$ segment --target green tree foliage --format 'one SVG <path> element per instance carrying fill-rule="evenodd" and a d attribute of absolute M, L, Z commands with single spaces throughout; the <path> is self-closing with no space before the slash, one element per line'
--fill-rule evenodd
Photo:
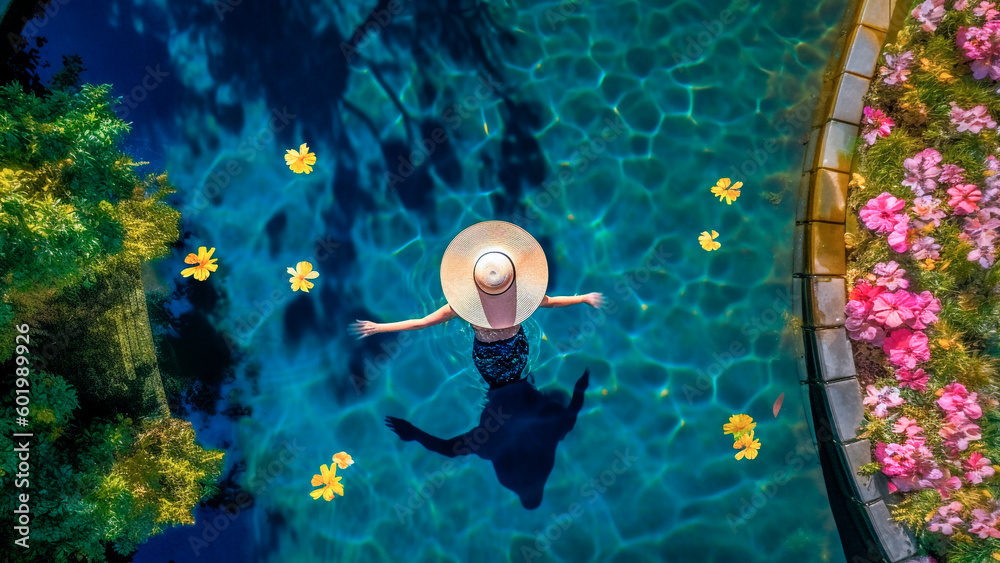
<path fill-rule="evenodd" d="M 160 533 L 165 526 L 196 523 L 191 510 L 202 497 L 213 495 L 216 489 L 215 480 L 220 476 L 223 452 L 205 450 L 195 443 L 195 432 L 189 422 L 174 417 L 145 421 L 136 429 L 137 433 L 116 457 L 108 473 L 101 476 L 96 488 L 86 499 L 97 508 L 97 514 L 103 523 L 102 532 L 105 540 L 114 541 L 116 550 L 127 554 L 150 536 Z"/>
<path fill-rule="evenodd" d="M 4 456 L 0 462 L 0 485 L 3 489 L 2 510 L 12 515 L 18 493 L 28 493 L 31 516 L 30 549 L 18 552 L 19 561 L 57 563 L 82 561 L 105 562 L 105 544 L 110 544 L 124 554 L 170 525 L 195 523 L 191 512 L 200 500 L 215 493 L 214 482 L 221 473 L 223 452 L 206 450 L 197 444 L 191 424 L 176 418 L 149 419 L 138 423 L 119 415 L 114 421 L 95 423 L 85 429 L 74 427 L 73 411 L 77 408 L 76 391 L 64 379 L 43 372 L 32 376 L 32 437 L 30 447 L 31 468 L 27 487 L 15 488 L 17 459 L 13 456 Z M 9 453 L 16 445 L 12 396 L 6 398 L 0 416 L 0 441 Z M 13 546 L 12 528 L 7 526 L 1 535 L 6 544 Z"/>
<path fill-rule="evenodd" d="M 22 303 L 43 301 L 57 291 L 130 262 L 139 262 L 165 256 L 178 236 L 179 213 L 162 200 L 173 191 L 165 175 L 137 176 L 135 169 L 140 164 L 117 148 L 130 128 L 113 112 L 109 86 L 85 85 L 73 93 L 72 89 L 56 90 L 43 99 L 12 85 L 0 88 L 0 295 L 0 320 L 23 317 L 18 309 Z M 12 339 L 0 333 L 0 362 L 9 358 Z M 4 322 L 0 331 L 10 330 L 11 323 Z"/>

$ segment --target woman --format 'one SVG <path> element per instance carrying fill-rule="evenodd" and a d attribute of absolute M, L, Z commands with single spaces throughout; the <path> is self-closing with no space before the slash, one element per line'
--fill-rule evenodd
<path fill-rule="evenodd" d="M 583 303 L 599 308 L 605 303 L 602 293 L 591 293 L 581 296 L 550 297 L 546 293 L 548 272 L 545 254 L 537 241 L 520 227 L 503 221 L 489 221 L 476 224 L 462 231 L 449 245 L 442 258 L 441 281 L 447 304 L 423 318 L 389 323 L 377 323 L 360 320 L 350 326 L 350 331 L 361 339 L 375 333 L 422 329 L 460 317 L 471 324 L 474 330 L 473 361 L 492 390 L 520 380 L 528 359 L 528 343 L 521 324 L 539 307 L 554 308 Z"/>

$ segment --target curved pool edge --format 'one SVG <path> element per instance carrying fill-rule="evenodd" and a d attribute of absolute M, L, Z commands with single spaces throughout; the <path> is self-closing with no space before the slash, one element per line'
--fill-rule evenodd
<path fill-rule="evenodd" d="M 851 345 L 845 330 L 847 195 L 864 102 L 882 48 L 902 26 L 909 7 L 909 0 L 857 0 L 846 16 L 847 26 L 840 48 L 836 51 L 824 80 L 804 159 L 795 224 L 792 279 L 793 311 L 802 321 L 802 348 L 797 351 L 801 390 L 811 416 L 813 435 L 819 455 L 831 508 L 849 562 L 886 561 L 893 563 L 906 561 L 917 553 L 916 541 L 912 531 L 892 521 L 889 512 L 890 495 L 884 475 L 859 476 L 858 467 L 873 462 L 870 442 L 857 436 L 864 414 L 861 389 L 856 373 Z"/>

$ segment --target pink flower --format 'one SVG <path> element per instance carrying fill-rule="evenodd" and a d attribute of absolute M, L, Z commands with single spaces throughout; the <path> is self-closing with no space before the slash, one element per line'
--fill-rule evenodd
<path fill-rule="evenodd" d="M 947 204 L 955 209 L 955 215 L 962 215 L 974 213 L 979 209 L 977 202 L 982 199 L 982 192 L 973 184 L 958 184 L 948 189 L 947 192 L 951 197 Z"/>
<path fill-rule="evenodd" d="M 866 227 L 880 233 L 887 233 L 893 231 L 896 225 L 901 221 L 901 217 L 907 217 L 905 213 L 900 216 L 899 212 L 905 208 L 906 202 L 893 196 L 886 191 L 868 201 L 864 208 L 859 211 L 859 216 L 865 222 Z"/>
<path fill-rule="evenodd" d="M 908 437 L 913 437 L 924 430 L 918 425 L 916 421 L 905 417 L 901 417 L 897 419 L 892 428 L 894 433 L 904 434 Z"/>
<path fill-rule="evenodd" d="M 936 402 L 939 407 L 949 415 L 961 413 L 966 417 L 973 420 L 980 418 L 982 415 L 981 407 L 977 404 L 978 397 L 977 393 L 969 393 L 965 386 L 960 383 L 954 382 L 945 386 L 942 390 L 942 394 Z"/>
<path fill-rule="evenodd" d="M 875 447 L 875 456 L 882 468 L 882 472 L 891 477 L 909 477 L 922 472 L 931 453 L 923 444 L 923 438 L 911 438 L 906 440 L 906 444 L 898 444 L 894 443 L 886 444 L 879 442 Z"/>
<path fill-rule="evenodd" d="M 942 389 L 942 393 L 937 402 L 940 407 L 947 412 L 955 412 L 970 394 L 967 389 L 962 383 L 954 382 L 947 385 Z"/>
<path fill-rule="evenodd" d="M 953 5 L 953 9 L 959 11 L 964 10 L 967 8 L 968 4 L 968 0 L 956 0 Z"/>
<path fill-rule="evenodd" d="M 1000 530 L 997 530 L 998 520 L 1000 520 L 1000 511 L 995 510 L 989 513 L 982 509 L 977 508 L 972 511 L 973 520 L 969 528 L 969 533 L 976 534 L 982 539 L 989 537 L 1000 538 Z"/>
<path fill-rule="evenodd" d="M 891 443 L 885 444 L 880 442 L 876 445 L 875 454 L 876 459 L 882 467 L 882 472 L 891 478 L 889 485 L 891 491 L 911 491 L 939 485 L 943 483 L 947 486 L 954 486 L 954 481 L 949 483 L 950 475 L 946 476 L 938 467 L 930 450 L 925 444 L 925 439 L 921 436 L 914 436 L 906 439 L 904 444 Z"/>
<path fill-rule="evenodd" d="M 864 405 L 874 406 L 873 413 L 876 418 L 885 418 L 888 413 L 888 408 L 898 406 L 905 402 L 899 395 L 899 389 L 894 387 L 885 386 L 878 390 L 874 385 L 868 385 L 866 389 L 869 396 L 862 401 Z"/>
<path fill-rule="evenodd" d="M 876 281 L 876 285 L 884 287 L 889 291 L 894 291 L 897 289 L 905 289 L 909 286 L 909 282 L 904 276 L 906 270 L 900 269 L 898 263 L 894 261 L 886 263 L 879 263 L 874 267 L 873 272 L 878 277 Z"/>
<path fill-rule="evenodd" d="M 961 183 L 964 183 L 964 177 L 965 169 L 957 165 L 951 164 L 944 164 L 939 179 L 940 182 L 950 185 Z"/>
<path fill-rule="evenodd" d="M 936 299 L 929 291 L 925 291 L 913 297 L 917 303 L 913 308 L 914 317 L 907 322 L 908 327 L 915 330 L 923 330 L 930 325 L 938 322 L 937 313 L 941 311 L 941 307 L 940 300 Z"/>
<path fill-rule="evenodd" d="M 889 355 L 889 361 L 897 367 L 904 367 L 908 369 L 914 369 L 917 363 L 927 361 L 930 357 L 927 335 L 922 332 L 914 332 L 902 328 L 890 332 L 883 343 L 883 351 Z"/>
<path fill-rule="evenodd" d="M 946 217 L 945 211 L 939 208 L 942 201 L 930 195 L 926 195 L 915 198 L 912 210 L 916 218 L 914 221 L 914 227 L 918 230 L 922 229 L 928 224 L 932 224 L 936 227 L 939 227 L 942 219 Z M 941 177 L 944 178 L 943 172 Z"/>
<path fill-rule="evenodd" d="M 922 196 L 932 192 L 937 188 L 937 179 L 943 170 L 939 165 L 942 159 L 941 155 L 936 149 L 929 148 L 918 153 L 913 157 L 904 160 L 904 168 L 906 172 L 902 185 L 911 188 L 915 195 Z"/>
<path fill-rule="evenodd" d="M 936 30 L 937 26 L 945 15 L 944 0 L 926 0 L 911 11 L 911 16 L 916 20 L 922 24 L 922 29 L 927 32 L 932 33 Z"/>
<path fill-rule="evenodd" d="M 984 478 L 990 477 L 994 475 L 995 471 L 991 464 L 991 459 L 984 457 L 980 452 L 975 452 L 970 455 L 969 459 L 964 462 L 964 467 L 968 470 L 965 474 L 966 480 L 974 484 L 978 484 L 982 482 Z"/>
<path fill-rule="evenodd" d="M 941 476 L 936 479 L 932 479 L 931 485 L 941 494 L 941 498 L 946 499 L 950 496 L 952 491 L 956 491 L 962 488 L 962 479 L 957 476 L 959 475 L 952 476 L 951 470 L 946 467 L 941 472 L 940 470 Z"/>
<path fill-rule="evenodd" d="M 885 287 L 873 286 L 866 281 L 861 281 L 853 288 L 849 294 L 848 298 L 853 301 L 858 301 L 871 305 L 876 297 L 885 291 Z"/>
<path fill-rule="evenodd" d="M 964 505 L 956 501 L 944 506 L 940 507 L 931 520 L 927 528 L 933 532 L 939 532 L 945 535 L 951 535 L 954 531 L 954 527 L 964 522 L 959 516 Z"/>
<path fill-rule="evenodd" d="M 891 86 L 901 83 L 906 82 L 910 73 L 909 67 L 912 63 L 914 59 L 913 51 L 907 51 L 897 55 L 885 54 L 886 65 L 879 68 L 880 75 L 884 77 L 885 84 Z"/>
<path fill-rule="evenodd" d="M 912 244 L 911 251 L 913 257 L 918 260 L 932 259 L 936 260 L 940 258 L 941 245 L 936 243 L 935 238 L 928 236 L 924 236 L 915 238 Z"/>
<path fill-rule="evenodd" d="M 881 345 L 884 338 L 884 331 L 879 325 L 869 318 L 874 299 L 885 291 L 884 287 L 872 286 L 866 282 L 861 282 L 852 289 L 845 310 L 846 315 L 845 326 L 850 337 L 855 340 L 863 340 L 868 341 L 877 346 Z"/>
<path fill-rule="evenodd" d="M 988 269 L 994 264 L 996 256 L 995 248 L 991 247 L 978 247 L 971 250 L 967 256 L 967 261 L 978 262 L 981 267 Z"/>
<path fill-rule="evenodd" d="M 993 155 L 989 155 L 984 163 L 985 167 L 984 174 L 987 191 L 990 191 L 995 189 L 1000 190 L 1000 161 Z"/>
<path fill-rule="evenodd" d="M 868 145 L 873 145 L 879 137 L 886 137 L 891 133 L 891 128 L 895 125 L 894 121 L 885 114 L 882 110 L 873 108 L 866 106 L 863 110 L 864 117 L 863 122 L 865 129 L 863 136 Z"/>
<path fill-rule="evenodd" d="M 944 440 L 943 445 L 948 448 L 947 454 L 951 457 L 957 456 L 959 452 L 967 449 L 971 441 L 979 440 L 982 438 L 979 426 L 971 421 L 962 413 L 956 412 L 947 417 L 946 421 L 939 431 L 939 436 Z"/>
<path fill-rule="evenodd" d="M 961 487 L 961 479 L 957 476 L 952 476 L 949 469 L 946 468 L 938 472 L 942 473 L 939 478 L 933 479 L 931 485 L 937 490 L 943 499 L 948 499 L 951 491 L 959 490 Z"/>
<path fill-rule="evenodd" d="M 892 477 L 912 475 L 916 472 L 918 463 L 917 456 L 920 443 L 907 440 L 906 444 L 891 443 L 887 444 L 879 442 L 876 447 L 875 456 L 882 468 L 883 473 Z"/>
<path fill-rule="evenodd" d="M 895 377 L 901 388 L 907 387 L 922 392 L 926 390 L 926 386 L 929 380 L 929 376 L 921 367 L 914 370 L 903 368 L 899 368 L 895 370 Z"/>
<path fill-rule="evenodd" d="M 994 20 L 985 23 L 981 28 L 972 27 L 968 28 L 959 28 L 956 38 L 956 44 L 962 49 L 965 59 L 972 62 L 970 66 L 975 79 L 979 80 L 988 77 L 992 80 L 1000 80 L 1000 20 Z"/>
<path fill-rule="evenodd" d="M 963 232 L 959 235 L 959 239 L 973 246 L 973 250 L 969 252 L 967 259 L 978 263 L 984 268 L 990 268 L 995 260 L 995 243 L 1000 227 L 1000 220 L 995 216 L 1000 209 L 993 207 L 983 207 L 974 215 L 965 216 L 963 227 Z"/>
<path fill-rule="evenodd" d="M 905 252 L 909 247 L 909 215 L 902 214 L 896 217 L 897 222 L 892 231 L 887 238 L 887 242 L 892 250 L 898 253 Z"/>
<path fill-rule="evenodd" d="M 867 317 L 852 317 L 845 319 L 845 327 L 850 338 L 856 341 L 862 340 L 869 342 L 875 346 L 882 346 L 885 336 L 885 330 L 875 322 Z"/>
<path fill-rule="evenodd" d="M 995 9 L 995 3 L 984 0 L 980 2 L 979 6 L 973 9 L 973 14 L 980 17 L 984 17 L 988 21 L 994 20 L 1000 12 Z"/>
<path fill-rule="evenodd" d="M 904 290 L 900 290 L 896 292 L 880 294 L 873 302 L 872 315 L 876 321 L 891 329 L 896 328 L 914 318 L 913 308 L 919 304 L 912 294 Z"/>
<path fill-rule="evenodd" d="M 964 110 L 958 106 L 955 102 L 950 102 L 951 112 L 951 123 L 956 126 L 959 133 L 967 131 L 976 134 L 980 133 L 983 128 L 995 129 L 997 124 L 989 114 L 985 105 L 978 105 L 969 110 Z"/>

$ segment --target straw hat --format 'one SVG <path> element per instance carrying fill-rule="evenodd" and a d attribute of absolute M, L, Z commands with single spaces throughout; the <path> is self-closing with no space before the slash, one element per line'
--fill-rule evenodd
<path fill-rule="evenodd" d="M 545 254 L 538 242 L 528 232 L 516 225 L 502 221 L 486 221 L 468 227 L 454 238 L 444 253 L 441 266 L 441 281 L 444 296 L 458 316 L 476 326 L 498 329 L 510 327 L 521 323 L 535 311 L 544 297 L 547 288 L 548 272 Z"/>

